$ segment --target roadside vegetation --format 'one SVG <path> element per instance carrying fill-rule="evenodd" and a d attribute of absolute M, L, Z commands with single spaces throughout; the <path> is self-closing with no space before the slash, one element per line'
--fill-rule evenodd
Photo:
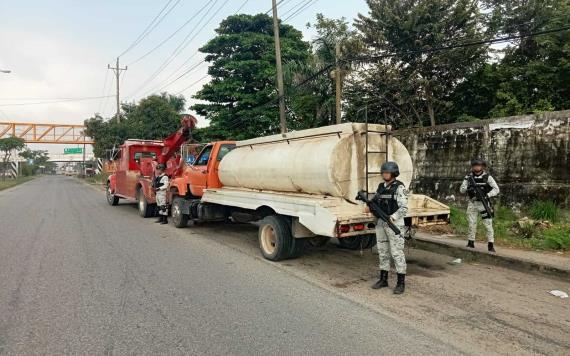
<path fill-rule="evenodd" d="M 570 251 L 570 212 L 561 210 L 553 201 L 536 201 L 526 210 L 516 213 L 510 208 L 500 205 L 495 208 L 494 228 L 495 232 L 495 240 L 497 245 L 509 246 L 528 249 L 543 250 L 555 250 Z M 450 226 L 453 233 L 464 237 L 468 230 L 468 224 L 464 207 L 451 206 L 451 222 Z M 479 223 L 477 233 L 477 240 L 486 241 L 484 226 Z"/>
<path fill-rule="evenodd" d="M 94 176 L 85 177 L 85 181 L 89 183 L 90 184 L 101 185 L 105 184 L 110 174 L 108 173 L 99 173 L 101 174 L 92 175 Z"/>
<path fill-rule="evenodd" d="M 35 178 L 34 176 L 27 176 L 23 177 L 20 177 L 16 179 L 12 179 L 0 180 L 0 191 L 26 182 L 31 180 Z"/>

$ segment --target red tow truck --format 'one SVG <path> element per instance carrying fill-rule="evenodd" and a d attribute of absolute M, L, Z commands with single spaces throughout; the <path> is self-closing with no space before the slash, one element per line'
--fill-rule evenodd
<path fill-rule="evenodd" d="M 191 134 L 197 123 L 196 118 L 191 115 L 183 115 L 181 121 L 181 127 L 175 132 L 162 141 L 158 140 L 149 140 L 131 139 L 127 140 L 121 145 L 115 159 L 115 172 L 108 179 L 106 183 L 106 197 L 109 204 L 114 206 L 118 204 L 120 199 L 137 200 L 139 213 L 143 217 L 150 217 L 156 215 L 156 203 L 155 196 L 152 186 L 156 164 L 166 164 L 166 174 L 170 176 L 176 176 L 182 165 L 181 156 L 177 153 L 182 145 L 191 138 Z"/>

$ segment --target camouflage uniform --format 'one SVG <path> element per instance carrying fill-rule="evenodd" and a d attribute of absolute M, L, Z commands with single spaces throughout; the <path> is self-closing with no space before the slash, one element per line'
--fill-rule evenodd
<path fill-rule="evenodd" d="M 377 247 L 379 255 L 379 266 L 381 271 L 390 271 L 390 258 L 393 259 L 397 273 L 402 274 L 406 274 L 406 263 L 404 251 L 404 245 L 405 241 L 402 235 L 396 235 L 394 232 L 386 223 L 379 219 L 376 226 Z M 393 197 L 397 205 L 397 210 L 391 216 L 394 223 L 402 232 L 404 229 L 404 219 L 408 210 L 408 194 L 402 182 L 395 181 L 391 184 L 398 184 L 398 185 Z M 383 188 L 388 188 L 387 183 L 381 183 L 378 191 L 375 196 L 375 199 L 391 199 L 393 195 L 380 192 Z"/>
<path fill-rule="evenodd" d="M 482 202 L 478 200 L 471 193 L 469 200 L 467 210 L 467 218 L 469 226 L 468 233 L 468 241 L 475 241 L 477 225 L 477 221 L 479 214 L 485 213 L 485 209 Z M 499 195 L 499 188 L 495 180 L 488 173 L 484 172 L 476 177 L 483 177 L 484 182 L 477 183 L 485 194 L 486 193 L 488 197 L 493 197 Z M 494 234 L 492 222 L 492 217 L 483 217 L 482 222 L 486 230 L 486 234 L 488 242 L 493 243 L 494 241 Z M 468 181 L 469 175 L 464 178 L 464 179 L 459 191 L 463 194 L 468 193 L 469 183 Z"/>
<path fill-rule="evenodd" d="M 156 176 L 155 185 L 156 192 L 155 194 L 156 198 L 156 202 L 159 209 L 159 215 L 167 216 L 168 214 L 166 194 L 166 191 L 168 187 L 169 181 L 169 177 L 163 173 L 157 177 Z"/>

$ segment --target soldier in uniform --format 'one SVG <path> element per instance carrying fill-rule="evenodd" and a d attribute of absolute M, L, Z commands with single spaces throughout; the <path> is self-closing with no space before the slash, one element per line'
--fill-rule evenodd
<path fill-rule="evenodd" d="M 485 228 L 488 242 L 488 252 L 496 252 L 494 248 L 494 234 L 492 222 L 492 216 L 488 216 L 482 202 L 477 197 L 474 187 L 469 183 L 469 179 L 472 175 L 476 184 L 479 188 L 488 198 L 499 195 L 499 188 L 496 182 L 490 174 L 486 170 L 487 166 L 485 161 L 479 157 L 471 161 L 471 171 L 464 179 L 459 191 L 463 194 L 467 193 L 469 200 L 467 210 L 467 217 L 469 226 L 468 235 L 468 242 L 467 247 L 474 248 L 475 238 L 477 226 L 477 219 L 479 214 L 482 214 L 482 221 Z"/>
<path fill-rule="evenodd" d="M 154 186 L 155 191 L 156 201 L 159 211 L 159 218 L 155 223 L 167 224 L 168 222 L 167 217 L 168 213 L 166 195 L 166 191 L 168 187 L 169 181 L 169 177 L 165 173 L 165 168 L 166 168 L 164 164 L 157 164 L 156 170 L 157 176 L 155 177 Z"/>
<path fill-rule="evenodd" d="M 397 235 L 394 232 L 385 222 L 379 219 L 376 226 L 377 247 L 379 254 L 379 259 L 380 275 L 379 279 L 371 288 L 377 289 L 388 287 L 388 276 L 390 268 L 390 259 L 393 258 L 397 274 L 397 284 L 393 291 L 394 294 L 402 294 L 405 289 L 406 261 L 404 251 L 405 240 L 401 234 Z M 380 183 L 373 199 L 377 200 L 382 209 L 399 229 L 403 231 L 404 227 L 404 219 L 408 210 L 408 197 L 404 184 L 396 179 L 399 175 L 399 168 L 396 162 L 389 161 L 382 164 L 381 168 L 381 172 L 384 182 Z"/>

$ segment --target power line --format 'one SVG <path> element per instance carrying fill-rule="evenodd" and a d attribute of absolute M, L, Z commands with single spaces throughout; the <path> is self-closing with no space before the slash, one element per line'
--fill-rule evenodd
<path fill-rule="evenodd" d="M 558 28 L 530 33 L 531 34 L 507 36 L 486 40 L 467 42 L 459 44 L 421 49 L 421 50 L 392 53 L 387 53 L 383 55 L 375 56 L 352 58 L 348 58 L 339 60 L 339 63 L 348 63 L 354 61 L 362 61 L 365 59 L 382 59 L 401 55 L 405 53 L 412 53 L 433 52 L 480 45 L 506 42 L 518 39 L 538 36 L 570 30 L 570 26 Z M 292 89 L 297 89 L 305 85 L 331 70 L 337 64 L 331 63 L 311 75 L 301 82 L 293 86 Z M 270 98 L 265 102 L 248 109 L 250 110 L 257 109 L 277 103 L 280 99 L 279 96 Z M 234 124 L 228 128 L 233 128 L 242 123 L 236 121 Z"/>
<path fill-rule="evenodd" d="M 213 0 L 209 0 L 204 6 L 184 23 L 180 26 L 172 33 L 163 40 L 157 45 L 138 58 L 128 64 L 128 65 L 132 65 L 142 60 L 155 51 L 171 39 L 185 27 L 205 9 Z"/>
<path fill-rule="evenodd" d="M 106 91 L 108 79 L 109 70 L 105 71 L 105 75 L 104 84 L 102 92 L 102 96 L 104 96 Z M 101 99 L 101 100 L 98 107 L 98 112 L 101 113 L 102 107 L 104 100 L 105 99 Z"/>
<path fill-rule="evenodd" d="M 171 12 L 173 8 L 177 6 L 180 0 L 177 1 L 164 16 L 157 21 L 162 14 L 172 2 L 174 0 L 168 0 L 167 2 L 157 15 L 153 19 L 147 26 L 139 36 L 120 54 L 116 57 L 121 57 L 132 49 L 136 46 L 151 32 L 158 26 L 167 15 Z"/>
<path fill-rule="evenodd" d="M 177 91 L 177 96 L 178 95 L 184 92 L 197 84 L 208 77 L 209 77 L 209 74 L 207 74 L 194 82 L 188 86 L 178 92 Z"/>
<path fill-rule="evenodd" d="M 298 2 L 293 6 L 292 7 L 281 14 L 282 17 L 286 16 L 291 13 L 295 11 L 300 7 L 304 6 L 304 5 L 313 0 L 301 0 Z"/>
<path fill-rule="evenodd" d="M 287 21 L 297 16 L 304 11 L 310 7 L 316 4 L 319 0 L 309 0 L 307 3 L 292 14 L 285 18 L 283 21 Z"/>
<path fill-rule="evenodd" d="M 143 88 L 153 81 L 163 71 L 169 66 L 172 62 L 198 35 L 203 29 L 223 7 L 227 4 L 229 0 L 225 0 L 225 2 L 218 9 L 200 29 L 200 30 L 194 33 L 198 28 L 207 15 L 212 11 L 218 1 L 219 0 L 210 0 L 211 6 L 207 9 L 205 13 L 198 22 L 185 37 L 175 50 L 171 53 L 169 57 L 159 65 L 158 69 L 151 74 L 143 83 L 138 89 L 133 92 L 132 97 Z M 190 37 L 191 35 L 195 35 L 191 38 Z"/>
<path fill-rule="evenodd" d="M 408 54 L 421 53 L 429 53 L 460 48 L 490 44 L 494 44 L 508 42 L 518 39 L 533 37 L 548 34 L 570 30 L 570 26 L 560 28 L 545 30 L 527 34 L 515 35 L 501 37 L 485 40 L 481 40 L 461 43 L 444 46 L 434 47 L 417 50 L 413 50 L 394 53 L 389 53 L 372 56 L 363 56 L 345 59 L 344 61 L 363 61 L 381 59 Z"/>

